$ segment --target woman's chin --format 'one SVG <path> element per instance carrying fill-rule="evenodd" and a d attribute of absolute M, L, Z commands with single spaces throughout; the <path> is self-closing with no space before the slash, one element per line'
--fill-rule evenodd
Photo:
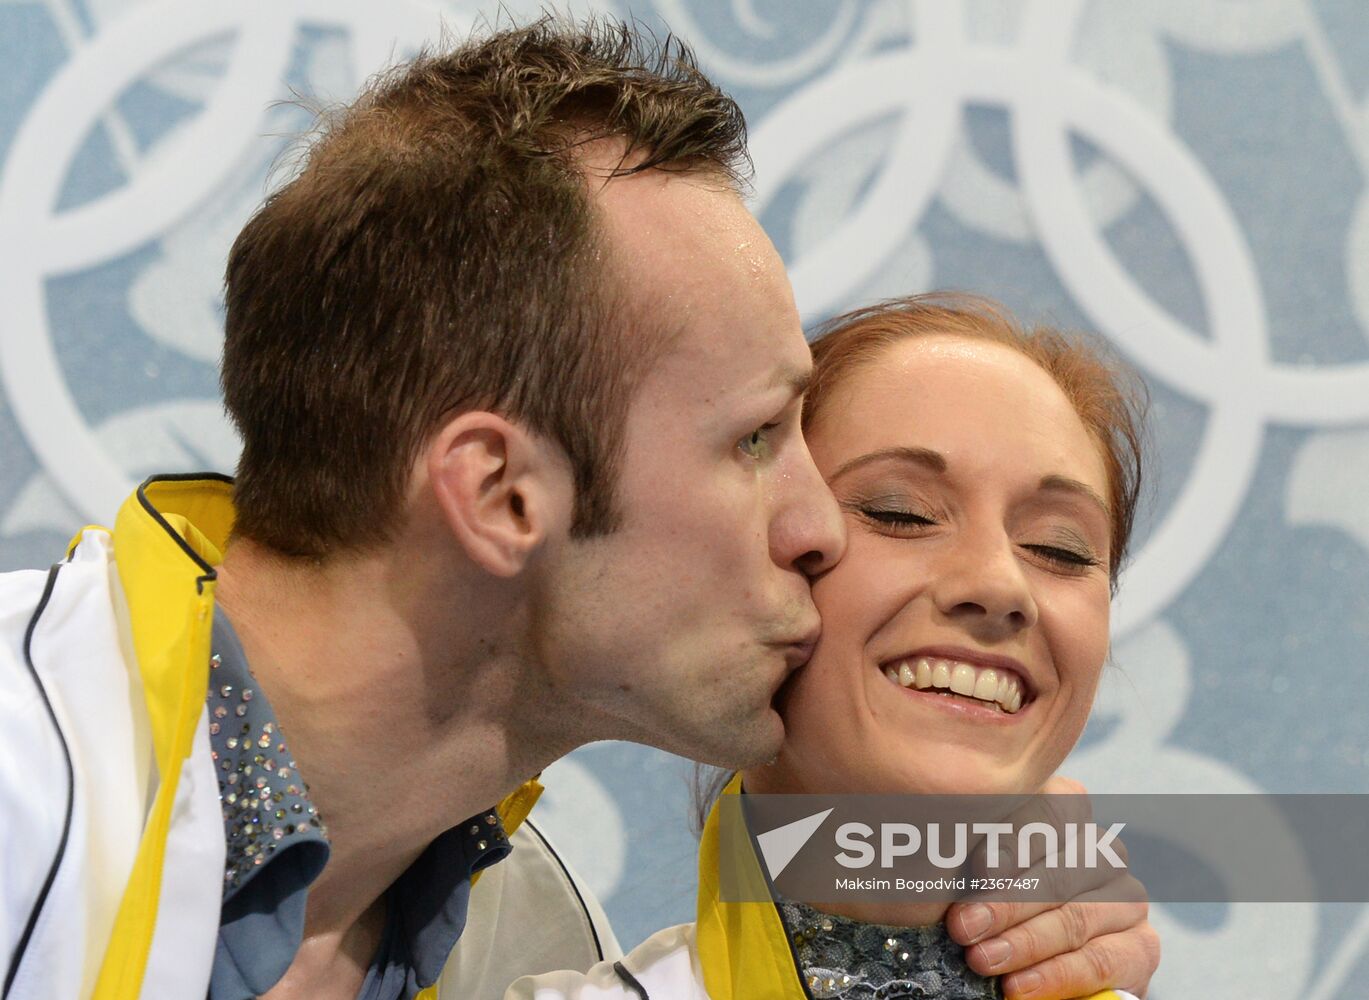
<path fill-rule="evenodd" d="M 834 768 L 829 771 L 832 792 L 889 795 L 935 795 L 940 796 L 1023 795 L 1036 791 L 1040 784 L 1017 757 L 994 755 L 983 750 L 944 745 L 922 746 L 905 738 L 897 746 L 897 751 L 880 760 L 867 757 L 850 769 Z"/>
<path fill-rule="evenodd" d="M 772 763 L 746 769 L 745 784 L 749 791 L 769 794 L 878 795 L 1019 795 L 1035 793 L 1052 770 L 1043 762 L 1034 760 L 1027 747 L 1001 733 L 968 732 L 956 725 L 951 732 L 931 732 L 935 727 L 923 726 L 920 734 L 913 738 L 905 727 L 889 727 L 875 723 L 852 729 L 842 738 L 832 738 L 831 729 L 822 729 L 819 739 L 807 739 L 819 729 L 791 716 L 786 727 L 784 747 Z"/>

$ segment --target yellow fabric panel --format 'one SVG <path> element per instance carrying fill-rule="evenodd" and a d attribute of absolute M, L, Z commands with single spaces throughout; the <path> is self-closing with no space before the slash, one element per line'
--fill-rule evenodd
<path fill-rule="evenodd" d="M 68 558 L 80 542 L 82 538 L 87 531 L 96 531 L 108 534 L 110 530 L 101 525 L 90 524 L 79 530 L 70 540 L 67 547 Z"/>
<path fill-rule="evenodd" d="M 218 481 L 149 484 L 141 492 L 175 510 L 177 500 L 189 499 L 188 506 L 209 534 L 189 528 L 183 510 L 160 521 L 137 494 L 127 500 L 116 518 L 114 540 L 115 566 L 129 607 L 133 644 L 145 695 L 159 777 L 159 784 L 102 963 L 93 996 L 98 1000 L 137 1000 L 154 933 L 170 819 L 183 762 L 188 757 L 207 689 L 214 590 L 212 575 L 201 562 L 216 564 L 233 520 L 228 485 Z"/>
<path fill-rule="evenodd" d="M 232 483 L 222 479 L 150 479 L 140 490 L 152 505 L 169 520 L 174 517 L 180 525 L 192 524 L 195 530 L 183 536 L 199 557 L 211 565 L 217 565 L 222 559 L 236 517 L 232 502 Z M 174 543 L 174 539 L 167 536 L 166 540 Z"/>
<path fill-rule="evenodd" d="M 528 815 L 544 790 L 538 779 L 541 774 L 526 782 L 498 804 L 497 811 L 500 817 L 506 834 L 511 836 Z"/>
<path fill-rule="evenodd" d="M 511 836 L 526 817 L 544 790 L 536 777 L 526 782 L 499 803 L 496 810 L 501 819 L 506 835 Z M 471 886 L 475 885 L 483 872 L 475 872 L 471 879 Z"/>
<path fill-rule="evenodd" d="M 764 878 L 748 840 L 745 844 L 721 844 L 719 804 L 715 803 L 704 829 L 700 847 L 696 937 L 706 990 L 712 1000 L 750 1000 L 759 996 L 779 1000 L 804 1000 L 806 995 L 799 978 L 790 946 L 776 907 L 770 902 L 731 903 L 720 900 L 719 870 L 722 853 L 753 869 L 742 873 L 744 877 Z M 736 775 L 724 790 L 723 796 L 739 795 L 742 777 Z"/>

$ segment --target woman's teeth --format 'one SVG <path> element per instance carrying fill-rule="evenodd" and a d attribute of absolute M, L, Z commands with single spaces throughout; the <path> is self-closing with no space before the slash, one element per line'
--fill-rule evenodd
<path fill-rule="evenodd" d="M 884 673 L 889 680 L 903 687 L 921 690 L 943 690 L 994 705 L 1008 714 L 1016 713 L 1023 705 L 1023 689 L 1020 680 L 1011 672 L 976 666 L 960 662 L 922 657 L 915 660 L 906 660 L 884 667 Z"/>

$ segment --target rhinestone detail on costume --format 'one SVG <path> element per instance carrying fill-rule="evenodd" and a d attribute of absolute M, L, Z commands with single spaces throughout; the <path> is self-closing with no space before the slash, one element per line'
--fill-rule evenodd
<path fill-rule="evenodd" d="M 248 686 L 237 689 L 227 683 L 210 683 L 209 700 L 211 719 L 232 721 L 230 715 L 243 720 L 230 726 L 225 721 L 210 724 L 214 759 L 219 762 L 220 798 L 227 836 L 226 888 L 237 888 L 249 872 L 311 830 L 328 833 L 308 795 L 308 786 L 297 778 L 297 767 L 276 721 L 251 717 L 254 706 L 266 706 L 264 701 L 253 701 L 256 692 Z M 211 670 L 216 670 L 222 661 L 217 653 L 210 660 Z"/>
<path fill-rule="evenodd" d="M 997 978 L 982 978 L 965 964 L 964 949 L 951 939 L 944 926 L 897 928 L 864 923 L 844 917 L 822 913 L 802 903 L 784 900 L 779 905 L 798 959 L 801 974 L 814 1000 L 1002 1000 Z"/>

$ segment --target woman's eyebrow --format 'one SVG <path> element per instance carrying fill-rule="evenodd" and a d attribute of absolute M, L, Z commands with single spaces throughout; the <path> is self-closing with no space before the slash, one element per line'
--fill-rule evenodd
<path fill-rule="evenodd" d="M 1040 480 L 1039 488 L 1044 491 L 1065 492 L 1083 497 L 1098 507 L 1110 522 L 1112 518 L 1112 513 L 1109 505 L 1093 488 L 1082 482 L 1063 475 L 1047 475 Z"/>
<path fill-rule="evenodd" d="M 829 483 L 834 483 L 843 476 L 862 467 L 881 461 L 895 461 L 921 466 L 939 474 L 945 474 L 947 467 L 947 462 L 943 455 L 931 449 L 919 447 L 891 447 L 861 455 L 842 464 L 829 479 Z"/>

